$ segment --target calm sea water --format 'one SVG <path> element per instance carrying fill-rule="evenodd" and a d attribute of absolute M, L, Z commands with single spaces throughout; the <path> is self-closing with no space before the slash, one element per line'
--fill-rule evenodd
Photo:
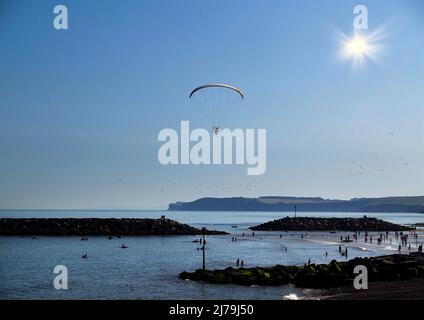
<path fill-rule="evenodd" d="M 89 241 L 82 241 L 77 237 L 1 237 L 0 238 L 0 299 L 281 299 L 292 292 L 302 297 L 305 291 L 291 286 L 265 287 L 245 287 L 234 285 L 216 285 L 180 280 L 177 275 L 184 270 L 190 271 L 201 267 L 202 251 L 197 249 L 198 243 L 192 242 L 197 238 L 192 236 L 172 236 L 126 237 L 108 240 L 104 237 L 89 237 Z M 247 228 L 256 224 L 283 217 L 287 213 L 265 212 L 178 212 L 156 211 L 0 211 L 0 217 L 101 217 L 158 218 L 162 215 L 199 228 L 204 226 L 211 229 L 228 231 L 230 235 L 207 237 L 206 263 L 208 268 L 223 268 L 234 265 L 237 258 L 243 259 L 246 267 L 281 264 L 298 265 L 303 264 L 309 259 L 316 263 L 328 262 L 333 259 L 343 260 L 338 251 L 338 241 L 342 233 L 334 234 L 319 232 L 310 233 L 302 239 L 299 232 L 282 233 L 276 232 L 256 232 L 254 238 Z M 392 245 L 388 244 L 379 245 L 361 242 L 349 244 L 349 258 L 388 254 L 397 251 L 397 243 L 393 240 Z M 395 223 L 404 224 L 424 222 L 424 214 L 399 214 L 386 213 L 370 215 Z M 53 284 L 54 277 L 53 270 L 56 265 L 65 265 L 68 269 L 68 290 L 55 290 Z M 298 216 L 314 216 L 359 217 L 363 214 L 351 213 L 298 213 Z M 80 259 L 84 253 L 88 253 L 88 259 Z M 121 244 L 128 245 L 127 249 L 120 249 Z M 232 242 L 231 238 L 237 236 L 238 242 Z M 419 243 L 423 243 L 423 238 L 420 234 Z M 329 257 L 324 257 L 327 250 Z"/>

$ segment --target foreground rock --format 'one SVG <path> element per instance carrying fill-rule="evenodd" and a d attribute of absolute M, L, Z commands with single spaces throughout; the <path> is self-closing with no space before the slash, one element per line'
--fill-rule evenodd
<path fill-rule="evenodd" d="M 183 272 L 178 276 L 182 279 L 188 279 L 196 281 L 204 281 L 209 283 L 222 284 L 236 284 L 249 286 L 253 285 L 272 286 L 292 283 L 299 287 L 306 288 L 324 288 L 339 287 L 353 284 L 353 280 L 356 275 L 353 272 L 354 267 L 358 265 L 363 265 L 368 268 L 368 281 L 383 281 L 404 280 L 414 278 L 424 278 L 424 253 L 412 253 L 408 255 L 403 255 L 399 254 L 369 258 L 357 258 L 344 262 L 338 262 L 334 260 L 327 264 L 300 266 L 286 266 L 278 265 L 271 267 L 241 268 L 239 269 L 229 268 L 222 270 L 197 270 L 191 273 L 187 272 Z"/>
<path fill-rule="evenodd" d="M 406 231 L 414 228 L 398 225 L 375 218 L 370 218 L 365 216 L 362 218 L 322 218 L 300 217 L 294 218 L 288 217 L 272 221 L 249 228 L 252 230 L 265 231 Z"/>
<path fill-rule="evenodd" d="M 163 218 L 159 219 L 114 219 L 110 218 L 106 219 L 100 218 L 34 218 L 26 219 L 2 218 L 0 221 L 0 235 L 47 235 L 51 236 L 62 235 L 111 235 L 132 235 L 136 236 L 147 235 L 198 235 L 202 234 L 202 230 L 168 219 Z M 205 234 L 209 235 L 222 234 L 226 232 L 205 230 Z"/>

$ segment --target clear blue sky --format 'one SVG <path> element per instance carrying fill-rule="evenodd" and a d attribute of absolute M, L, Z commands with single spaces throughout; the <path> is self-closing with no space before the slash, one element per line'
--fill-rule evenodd
<path fill-rule="evenodd" d="M 271 195 L 320 196 L 327 198 L 342 198 L 424 194 L 424 0 L 406 0 L 343 1 L 337 0 L 238 0 L 64 1 L 1 0 L 0 6 L 0 208 L 165 208 L 169 202 L 191 200 L 204 196 L 248 196 Z M 157 162 L 158 132 L 165 127 L 178 128 L 181 119 L 201 123 L 201 116 L 190 106 L 187 95 L 194 86 L 210 82 L 223 82 L 238 86 L 244 90 L 246 98 L 237 114 L 229 116 L 228 127 L 267 128 L 267 175 L 258 177 L 247 176 L 245 166 L 162 166 Z M 340 45 L 335 38 L 338 32 L 352 34 L 353 7 L 358 4 L 366 4 L 369 11 L 369 32 L 385 26 L 378 62 L 369 60 L 361 70 L 353 69 L 351 61 L 341 61 L 337 55 Z M 58 4 L 66 4 L 69 11 L 69 30 L 58 31 L 53 28 L 53 7 Z"/>

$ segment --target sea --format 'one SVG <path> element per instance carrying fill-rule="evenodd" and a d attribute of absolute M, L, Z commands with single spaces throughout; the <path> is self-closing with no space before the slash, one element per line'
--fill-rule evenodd
<path fill-rule="evenodd" d="M 108 239 L 104 236 L 91 236 L 84 242 L 77 236 L 0 236 L 0 299 L 178 299 L 273 299 L 301 298 L 308 294 L 308 290 L 297 288 L 292 285 L 274 286 L 247 286 L 210 284 L 179 279 L 178 275 L 183 271 L 192 271 L 202 267 L 202 255 L 197 236 L 139 236 Z M 283 265 L 303 265 L 309 261 L 313 263 L 327 263 L 334 259 L 341 261 L 347 260 L 339 252 L 340 238 L 349 234 L 341 232 L 255 232 L 254 236 L 248 228 L 261 223 L 287 216 L 293 216 L 293 213 L 270 212 L 182 212 L 172 211 L 62 210 L 0 210 L 0 217 L 27 218 L 33 217 L 42 218 L 160 218 L 163 214 L 168 218 L 199 228 L 227 231 L 228 235 L 207 236 L 205 255 L 207 269 L 235 267 L 237 258 L 244 261 L 244 267 Z M 365 243 L 362 237 L 356 242 L 347 243 L 349 258 L 373 256 L 396 253 L 399 246 L 391 232 L 392 243 Z M 367 215 L 399 224 L 406 225 L 424 222 L 424 214 L 406 213 L 376 213 Z M 54 285 L 56 274 L 54 270 L 57 265 L 65 266 L 67 271 L 67 289 L 56 289 Z M 360 213 L 309 213 L 298 212 L 296 216 L 321 217 L 362 217 Z M 412 251 L 419 244 L 424 242 L 424 232 L 419 232 L 418 242 L 412 242 Z M 87 259 L 80 258 L 87 253 Z"/>

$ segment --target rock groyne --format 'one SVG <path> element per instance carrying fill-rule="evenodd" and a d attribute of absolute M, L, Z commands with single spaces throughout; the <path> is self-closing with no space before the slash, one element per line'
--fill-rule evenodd
<path fill-rule="evenodd" d="M 407 231 L 413 229 L 413 228 L 395 224 L 380 219 L 363 216 L 362 218 L 326 218 L 304 217 L 288 217 L 264 223 L 250 228 L 251 230 L 258 231 L 383 231 L 381 232 L 390 231 Z"/>
<path fill-rule="evenodd" d="M 180 223 L 176 221 L 164 218 L 156 219 L 147 219 L 125 218 L 121 219 L 105 218 L 2 218 L 0 221 L 0 235 L 46 235 L 51 236 L 68 235 L 89 236 L 87 235 L 130 236 L 159 235 L 201 235 L 203 231 L 185 224 Z M 217 231 L 205 230 L 205 234 L 209 235 L 222 234 L 226 232 Z"/>
<path fill-rule="evenodd" d="M 194 272 L 183 272 L 178 276 L 182 279 L 186 279 L 218 284 L 235 284 L 249 286 L 254 285 L 269 286 L 282 285 L 292 283 L 299 287 L 306 288 L 326 288 L 339 287 L 353 284 L 354 277 L 358 275 L 353 273 L 355 266 L 362 265 L 368 268 L 368 281 L 388 281 L 403 280 L 417 278 L 424 278 L 424 253 L 415 252 L 408 255 L 402 254 L 398 254 L 368 258 L 357 258 L 344 262 L 337 262 L 335 259 L 328 264 L 313 264 L 301 266 L 288 266 L 278 265 L 271 267 L 241 268 L 237 269 L 230 267 L 223 270 L 203 270 L 199 269 Z"/>

